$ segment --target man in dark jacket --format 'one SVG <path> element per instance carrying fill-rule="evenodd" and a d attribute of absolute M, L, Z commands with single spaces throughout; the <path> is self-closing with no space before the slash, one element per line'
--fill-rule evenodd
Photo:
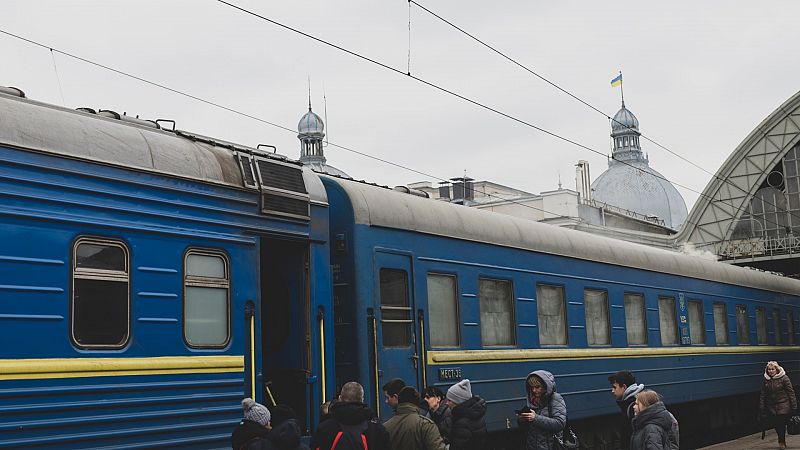
<path fill-rule="evenodd" d="M 336 442 L 335 450 L 363 450 L 367 447 L 371 450 L 390 450 L 389 434 L 369 407 L 364 402 L 364 389 L 358 382 L 348 382 L 343 386 L 337 402 L 332 404 L 330 418 L 320 423 L 318 428 L 311 441 L 311 450 L 331 450 Z"/>
<path fill-rule="evenodd" d="M 483 449 L 487 433 L 485 421 L 486 407 L 485 401 L 477 396 L 473 396 L 469 380 L 465 379 L 447 389 L 446 399 L 451 412 L 444 419 L 441 427 L 442 435 L 449 444 L 451 450 L 476 450 Z"/>
<path fill-rule="evenodd" d="M 631 422 L 635 416 L 634 411 L 635 395 L 645 389 L 643 384 L 636 384 L 635 376 L 629 371 L 625 370 L 615 373 L 607 378 L 611 384 L 611 391 L 614 396 L 622 414 L 619 423 L 620 436 L 622 449 L 626 449 L 629 447 L 632 430 Z"/>
<path fill-rule="evenodd" d="M 424 450 L 444 450 L 445 446 L 436 424 L 430 419 L 420 414 L 419 403 L 419 394 L 413 386 L 405 386 L 398 394 L 398 404 L 395 415 L 383 424 L 390 434 L 391 450 L 405 450 L 409 449 Z"/>

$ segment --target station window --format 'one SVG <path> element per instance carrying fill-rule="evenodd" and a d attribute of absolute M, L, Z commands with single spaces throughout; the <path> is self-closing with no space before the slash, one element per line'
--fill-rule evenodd
<path fill-rule="evenodd" d="M 512 283 L 506 280 L 485 279 L 481 278 L 479 282 L 479 297 L 481 332 L 482 345 L 487 346 L 514 345 L 515 341 L 514 330 L 515 326 L 514 311 L 514 303 Z"/>
<path fill-rule="evenodd" d="M 430 325 L 429 330 L 431 346 L 436 347 L 459 347 L 459 319 L 457 289 L 457 278 L 451 275 L 428 274 L 427 281 L 427 293 Z"/>
<path fill-rule="evenodd" d="M 660 327 L 661 341 L 662 345 L 677 345 L 678 341 L 678 330 L 675 303 L 675 299 L 672 297 L 662 297 L 658 297 Z"/>
<path fill-rule="evenodd" d="M 758 345 L 768 345 L 767 328 L 766 310 L 763 307 L 756 307 L 756 314 L 757 336 L 757 341 Z"/>
<path fill-rule="evenodd" d="M 703 310 L 702 302 L 697 300 L 690 300 L 688 303 L 688 310 L 691 344 L 694 345 L 701 345 L 705 343 L 705 332 Z"/>
<path fill-rule="evenodd" d="M 787 310 L 787 323 L 786 329 L 787 327 L 787 342 L 790 346 L 795 344 L 794 329 L 794 315 L 792 310 Z"/>
<path fill-rule="evenodd" d="M 73 248 L 71 310 L 71 332 L 74 343 L 85 348 L 119 348 L 125 345 L 129 338 L 130 332 L 129 255 L 127 247 L 120 242 L 83 238 L 76 241 Z"/>
<path fill-rule="evenodd" d="M 591 346 L 611 345 L 609 314 L 608 309 L 608 296 L 607 291 L 590 289 L 585 289 L 584 294 L 584 303 L 586 327 L 587 344 Z"/>
<path fill-rule="evenodd" d="M 773 308 L 772 314 L 773 316 L 773 323 L 775 338 L 775 345 L 782 345 L 781 323 L 780 310 L 777 308 Z"/>
<path fill-rule="evenodd" d="M 643 294 L 626 293 L 624 296 L 624 304 L 628 345 L 647 345 L 647 335 L 646 314 L 644 298 Z"/>
<path fill-rule="evenodd" d="M 229 304 L 230 282 L 227 258 L 219 252 L 200 250 L 189 250 L 186 254 L 184 264 L 184 335 L 187 343 L 194 347 L 221 347 L 226 345 L 229 339 L 230 308 Z"/>
<path fill-rule="evenodd" d="M 568 341 L 567 336 L 566 308 L 564 290 L 562 286 L 539 284 L 537 287 L 537 310 L 539 330 L 540 345 L 567 345 Z"/>
<path fill-rule="evenodd" d="M 750 345 L 750 339 L 749 320 L 747 311 L 747 307 L 743 305 L 736 305 L 737 336 L 739 345 Z"/>
<path fill-rule="evenodd" d="M 729 344 L 728 329 L 728 325 L 726 305 L 723 303 L 713 303 L 713 314 L 715 330 L 715 339 L 717 345 L 725 345 Z"/>
<path fill-rule="evenodd" d="M 411 326 L 412 322 L 408 288 L 408 275 L 405 270 L 381 268 L 379 276 L 380 285 L 382 343 L 386 347 L 409 347 L 411 343 Z"/>

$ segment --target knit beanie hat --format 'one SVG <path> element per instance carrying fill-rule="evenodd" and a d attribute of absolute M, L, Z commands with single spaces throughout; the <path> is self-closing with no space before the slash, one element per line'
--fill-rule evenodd
<path fill-rule="evenodd" d="M 250 398 L 246 398 L 242 400 L 242 406 L 244 413 L 244 419 L 253 421 L 258 423 L 265 427 L 269 427 L 271 416 L 270 411 L 264 406 L 256 402 Z"/>
<path fill-rule="evenodd" d="M 472 394 L 470 385 L 470 381 L 468 379 L 464 379 L 456 384 L 449 388 L 446 395 L 446 399 L 452 401 L 453 403 L 460 404 L 472 398 Z"/>

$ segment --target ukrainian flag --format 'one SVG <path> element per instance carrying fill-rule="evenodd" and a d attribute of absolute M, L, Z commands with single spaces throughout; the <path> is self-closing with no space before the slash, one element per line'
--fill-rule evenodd
<path fill-rule="evenodd" d="M 611 81 L 611 86 L 614 87 L 621 86 L 622 84 L 622 75 L 621 73 L 613 79 Z"/>

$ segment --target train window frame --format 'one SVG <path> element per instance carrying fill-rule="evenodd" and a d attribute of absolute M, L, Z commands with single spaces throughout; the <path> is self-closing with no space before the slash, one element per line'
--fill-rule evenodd
<path fill-rule="evenodd" d="M 645 295 L 640 292 L 623 292 L 623 305 L 625 316 L 626 340 L 628 346 L 647 346 L 649 341 L 648 337 L 647 320 L 647 312 Z M 638 298 L 641 302 L 641 317 L 640 324 L 634 324 L 642 328 L 638 331 L 643 335 L 644 341 L 641 343 L 631 343 L 631 333 L 632 329 L 630 321 L 636 318 L 629 317 L 629 299 L 630 297 Z"/>
<path fill-rule="evenodd" d="M 610 317 L 608 292 L 606 289 L 588 288 L 584 288 L 584 313 L 586 340 L 587 346 L 592 347 L 607 347 L 612 345 L 612 341 Z M 599 302 L 603 304 L 597 310 L 605 313 L 604 317 L 597 317 L 602 322 L 604 321 L 604 327 L 600 324 L 601 328 L 605 328 L 605 330 L 607 341 L 602 343 L 590 343 L 590 333 L 589 318 L 590 308 L 588 307 L 590 298 L 587 294 L 591 294 L 603 294 Z M 595 329 L 594 325 L 591 325 L 592 330 Z M 591 298 L 591 301 L 594 302 L 595 298 Z M 595 305 L 591 307 L 594 309 Z"/>
<path fill-rule="evenodd" d="M 432 271 L 426 274 L 426 289 L 428 312 L 428 319 L 429 323 L 428 328 L 429 341 L 432 348 L 461 348 L 460 310 L 458 276 L 456 274 Z M 431 298 L 430 283 L 431 277 L 448 278 L 452 280 L 453 284 L 453 299 L 455 317 L 449 317 L 445 320 L 439 321 L 435 320 L 433 313 L 434 309 L 432 306 Z M 455 338 L 456 340 L 454 345 L 439 345 L 434 343 L 433 328 L 431 324 L 436 323 L 437 327 L 441 327 L 443 323 L 447 323 L 452 324 L 455 329 Z"/>
<path fill-rule="evenodd" d="M 786 310 L 787 334 L 787 345 L 795 345 L 795 335 L 794 312 L 791 308 Z"/>
<path fill-rule="evenodd" d="M 714 321 L 714 328 L 715 344 L 719 346 L 722 345 L 730 345 L 729 326 L 728 322 L 727 307 L 726 303 L 722 302 L 712 302 L 712 313 Z M 721 307 L 721 316 L 718 316 L 718 312 Z M 721 335 L 724 339 L 724 342 L 720 342 Z"/>
<path fill-rule="evenodd" d="M 661 346 L 678 346 L 680 341 L 678 335 L 679 331 L 677 317 L 676 301 L 674 296 L 664 295 L 658 295 L 657 299 L 659 318 L 659 333 Z M 664 342 L 664 337 L 667 336 L 668 331 L 664 329 L 665 320 L 671 319 L 671 323 L 669 324 L 674 330 L 674 332 L 668 334 L 673 340 L 667 343 Z M 662 308 L 662 301 L 667 301 L 671 302 L 671 307 Z M 664 311 L 670 311 L 670 316 L 665 318 Z"/>
<path fill-rule="evenodd" d="M 551 283 L 536 283 L 537 320 L 539 332 L 539 345 L 542 347 L 564 347 L 568 346 L 570 341 L 569 336 L 569 318 L 566 305 L 566 288 L 564 285 Z M 545 327 L 542 323 L 542 296 L 539 288 L 552 288 L 560 291 L 560 307 L 563 326 L 561 330 L 560 336 L 563 336 L 563 342 L 551 343 L 550 342 L 544 343 L 545 331 Z"/>
<path fill-rule="evenodd" d="M 71 251 L 69 308 L 70 322 L 69 327 L 71 341 L 76 347 L 87 350 L 107 350 L 124 348 L 130 341 L 132 331 L 131 320 L 132 316 L 131 309 L 131 276 L 130 271 L 131 261 L 131 254 L 127 244 L 121 240 L 110 238 L 90 236 L 81 236 L 73 242 Z M 77 286 L 76 279 L 84 282 L 125 283 L 125 330 L 119 341 L 114 343 L 88 343 L 82 342 L 79 336 L 80 330 L 76 325 L 81 323 L 78 317 L 81 308 L 76 305 L 77 291 L 84 289 Z M 81 245 L 93 245 L 120 249 L 123 254 L 122 269 L 118 269 L 79 267 L 78 250 Z M 97 287 L 92 287 L 89 291 L 97 293 Z M 108 303 L 105 299 L 102 303 Z"/>
<path fill-rule="evenodd" d="M 766 308 L 762 307 L 755 307 L 756 317 L 757 339 L 757 345 L 769 345 L 767 326 L 767 321 Z"/>
<path fill-rule="evenodd" d="M 772 308 L 773 329 L 775 340 L 775 345 L 783 345 L 782 330 L 781 323 L 781 310 L 777 307 Z"/>
<path fill-rule="evenodd" d="M 414 320 L 412 316 L 413 310 L 411 303 L 411 294 L 409 286 L 410 278 L 409 272 L 405 269 L 401 268 L 387 267 L 381 267 L 378 272 L 379 300 L 380 304 L 381 344 L 384 348 L 399 349 L 406 349 L 412 347 L 413 343 L 414 329 L 413 331 Z M 403 279 L 404 305 L 385 304 L 384 287 L 388 286 L 384 281 L 384 273 L 394 272 L 403 274 Z M 394 325 L 405 325 L 405 334 L 394 334 L 393 330 L 402 328 Z M 393 317 L 396 314 L 404 311 L 408 314 L 403 318 Z M 387 343 L 387 337 L 394 339 Z M 400 342 L 405 342 L 401 345 L 394 345 Z M 404 336 L 405 340 L 397 339 Z M 391 318 L 384 318 L 388 315 Z M 387 330 L 392 331 L 387 334 Z"/>
<path fill-rule="evenodd" d="M 689 299 L 687 303 L 687 316 L 689 328 L 689 334 L 691 345 L 698 346 L 706 345 L 705 326 L 705 313 L 702 300 L 698 299 Z M 699 308 L 699 312 L 695 310 L 693 313 L 693 308 Z M 696 336 L 699 340 L 696 341 Z"/>
<path fill-rule="evenodd" d="M 747 305 L 737 304 L 736 307 L 737 345 L 752 345 L 752 342 L 750 334 L 750 325 Z M 743 335 L 746 341 L 743 342 Z M 742 325 L 744 326 L 744 330 L 742 330 Z"/>
<path fill-rule="evenodd" d="M 231 340 L 231 321 L 232 313 L 231 298 L 233 290 L 232 274 L 229 256 L 223 250 L 193 247 L 188 249 L 184 252 L 182 268 L 182 333 L 185 344 L 190 348 L 203 349 L 219 349 L 226 348 Z M 191 341 L 187 333 L 190 324 L 187 313 L 187 308 L 189 297 L 187 288 L 225 289 L 225 297 L 226 319 L 225 317 L 226 335 L 224 341 L 217 343 L 196 343 Z M 193 275 L 189 273 L 189 258 L 194 255 L 220 258 L 223 263 L 223 277 Z"/>
<path fill-rule="evenodd" d="M 512 347 L 517 345 L 516 326 L 516 309 L 513 280 L 509 279 L 479 276 L 478 279 L 478 302 L 481 337 L 481 347 Z M 486 343 L 485 339 L 487 334 L 485 330 L 488 325 L 484 319 L 484 305 L 483 282 L 505 283 L 509 286 L 508 293 L 508 311 L 510 314 L 508 327 L 510 342 L 506 343 Z"/>

